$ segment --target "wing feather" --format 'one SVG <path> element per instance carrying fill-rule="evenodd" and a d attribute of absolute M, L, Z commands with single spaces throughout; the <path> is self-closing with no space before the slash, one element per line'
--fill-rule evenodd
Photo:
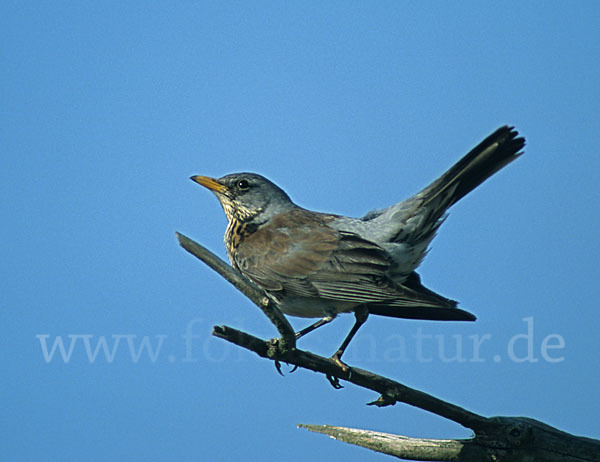
<path fill-rule="evenodd" d="M 393 307 L 454 308 L 457 304 L 436 294 L 415 290 L 395 283 L 387 276 L 392 262 L 390 256 L 380 246 L 353 233 L 335 230 L 327 225 L 328 215 L 310 213 L 300 208 L 282 216 L 277 216 L 244 240 L 238 248 L 234 258 L 236 266 L 251 280 L 278 297 L 289 296 L 311 297 L 358 304 L 379 304 Z"/>

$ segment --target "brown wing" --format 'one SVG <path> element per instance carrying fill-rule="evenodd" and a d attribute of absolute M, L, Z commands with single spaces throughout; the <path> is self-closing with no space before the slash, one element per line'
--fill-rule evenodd
<path fill-rule="evenodd" d="M 267 224 L 243 240 L 238 247 L 234 258 L 236 267 L 252 281 L 277 297 L 292 296 L 327 299 L 337 301 L 372 305 L 375 313 L 388 316 L 431 319 L 455 319 L 457 314 L 456 303 L 429 291 L 421 291 L 393 283 L 387 276 L 391 261 L 389 255 L 381 247 L 354 234 L 335 230 L 326 224 L 333 216 L 312 213 L 302 209 L 276 216 Z M 453 314 L 449 317 L 440 312 L 440 308 L 450 308 Z M 435 308 L 434 314 L 428 314 L 430 308 Z"/>

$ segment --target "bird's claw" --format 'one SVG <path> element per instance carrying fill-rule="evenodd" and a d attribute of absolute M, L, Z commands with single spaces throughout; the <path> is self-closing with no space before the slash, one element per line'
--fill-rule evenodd
<path fill-rule="evenodd" d="M 348 375 L 348 379 L 351 375 L 351 371 L 350 367 L 341 360 L 341 355 L 339 351 L 330 358 L 332 362 L 336 364 L 342 371 L 343 373 Z M 338 377 L 327 374 L 326 376 L 331 385 L 336 389 L 340 389 L 343 388 L 339 381 Z"/>
<path fill-rule="evenodd" d="M 326 374 L 326 377 L 327 379 L 334 389 L 340 389 L 344 387 L 340 384 L 339 379 L 338 377 L 335 377 L 328 374 Z"/>
<path fill-rule="evenodd" d="M 331 359 L 337 366 L 341 368 L 344 373 L 348 373 L 350 371 L 350 367 L 342 361 L 341 360 L 341 355 L 340 355 L 336 352 L 331 358 Z"/>
<path fill-rule="evenodd" d="M 275 367 L 278 373 L 282 376 L 284 376 L 284 372 L 283 374 L 282 369 L 281 362 L 278 360 L 274 360 Z M 290 374 L 297 370 L 298 369 L 298 365 L 294 365 L 292 369 L 289 372 Z"/>
<path fill-rule="evenodd" d="M 280 361 L 276 360 L 274 360 L 275 367 L 278 373 L 282 376 L 284 376 L 284 375 L 281 369 L 281 365 Z"/>

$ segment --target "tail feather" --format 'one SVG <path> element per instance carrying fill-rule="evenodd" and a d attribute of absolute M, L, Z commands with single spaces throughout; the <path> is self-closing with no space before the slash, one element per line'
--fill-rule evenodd
<path fill-rule="evenodd" d="M 368 305 L 369 314 L 390 317 L 406 319 L 428 320 L 435 321 L 475 321 L 476 317 L 472 314 L 459 308 L 442 308 L 420 307 L 391 307 L 383 305 Z"/>
<path fill-rule="evenodd" d="M 457 307 L 457 302 L 438 294 L 422 285 L 419 275 L 414 270 L 401 285 L 403 289 L 408 290 L 414 293 L 416 299 L 422 298 L 428 302 L 428 306 L 415 306 L 397 305 L 393 303 L 380 303 L 368 304 L 369 313 L 383 316 L 410 319 L 449 321 L 475 321 L 477 316 Z M 432 302 L 439 306 L 431 306 Z"/>
<path fill-rule="evenodd" d="M 524 140 L 513 127 L 504 126 L 499 128 L 480 143 L 436 180 L 417 194 L 403 201 L 381 210 L 375 210 L 368 213 L 361 219 L 360 235 L 364 238 L 380 244 L 393 256 L 394 262 L 393 272 L 395 281 L 402 281 L 416 269 L 426 254 L 428 246 L 446 217 L 449 208 L 495 173 L 519 157 L 525 144 Z"/>
<path fill-rule="evenodd" d="M 503 126 L 498 129 L 474 148 L 439 178 L 418 194 L 424 199 L 423 207 L 434 201 L 441 195 L 449 193 L 449 197 L 443 201 L 445 208 L 448 208 L 482 183 L 488 178 L 521 155 L 525 142 L 524 137 L 518 137 L 518 133 L 513 127 Z"/>

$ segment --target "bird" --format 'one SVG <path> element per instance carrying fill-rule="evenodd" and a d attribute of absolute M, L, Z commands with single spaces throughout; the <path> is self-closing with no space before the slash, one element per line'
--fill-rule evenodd
<path fill-rule="evenodd" d="M 340 314 L 354 312 L 355 323 L 331 359 L 345 371 L 349 368 L 342 360 L 342 356 L 354 336 L 370 315 L 399 318 L 446 321 L 476 321 L 475 315 L 458 307 L 458 302 L 440 295 L 424 286 L 416 270 L 428 252 L 430 243 L 447 217 L 449 208 L 491 176 L 523 154 L 525 140 L 512 126 L 502 126 L 482 141 L 437 179 L 412 197 L 382 209 L 374 210 L 359 218 L 312 211 L 295 204 L 284 190 L 268 179 L 256 173 L 232 173 L 219 178 L 197 175 L 190 178 L 216 195 L 228 220 L 224 241 L 230 262 L 242 275 L 262 289 L 284 314 L 295 317 L 319 319 L 295 334 L 297 339 L 330 322 Z"/>

